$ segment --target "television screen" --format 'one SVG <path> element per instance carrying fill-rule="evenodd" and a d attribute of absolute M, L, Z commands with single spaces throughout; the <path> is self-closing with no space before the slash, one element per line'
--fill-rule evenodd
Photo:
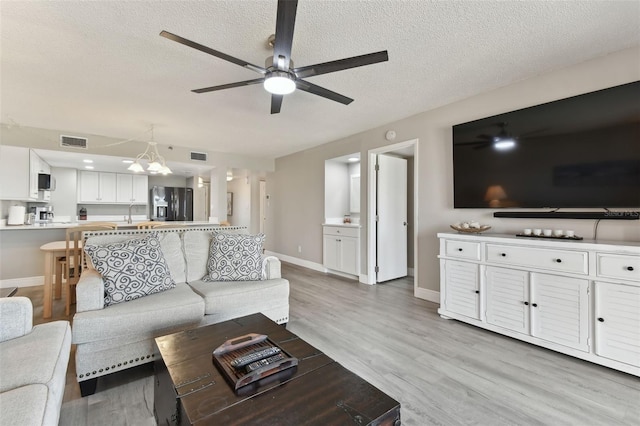
<path fill-rule="evenodd" d="M 453 126 L 454 204 L 454 208 L 640 208 L 640 85 L 639 81 Z"/>

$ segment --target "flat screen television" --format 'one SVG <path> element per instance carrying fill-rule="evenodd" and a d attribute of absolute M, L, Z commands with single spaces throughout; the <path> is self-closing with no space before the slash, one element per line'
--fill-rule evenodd
<path fill-rule="evenodd" d="M 454 208 L 640 208 L 640 81 L 602 90 L 547 103 L 453 126 Z"/>

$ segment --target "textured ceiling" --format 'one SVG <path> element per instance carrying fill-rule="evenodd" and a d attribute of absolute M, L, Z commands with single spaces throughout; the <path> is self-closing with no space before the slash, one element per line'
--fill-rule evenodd
<path fill-rule="evenodd" d="M 156 142 L 204 150 L 273 157 L 305 149 L 396 120 L 548 71 L 640 44 L 640 2 L 590 1 L 517 1 L 333 1 L 299 0 L 292 55 L 297 67 L 388 49 L 389 62 L 313 77 L 309 81 L 355 99 L 349 107 L 299 91 L 285 97 L 281 114 L 270 115 L 270 96 L 260 84 L 198 95 L 189 90 L 260 77 L 254 72 L 158 36 L 163 29 L 260 66 L 270 54 L 265 41 L 275 28 L 277 1 L 227 1 L 4 1 L 0 2 L 1 54 L 1 122 L 28 126 L 73 131 L 125 139 L 140 135 L 153 123 Z"/>

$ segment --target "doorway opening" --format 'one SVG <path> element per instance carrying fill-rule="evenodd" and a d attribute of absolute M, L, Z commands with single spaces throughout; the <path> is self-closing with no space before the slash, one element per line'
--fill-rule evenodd
<path fill-rule="evenodd" d="M 385 184 L 381 182 L 380 189 L 378 184 L 376 166 L 378 162 L 378 156 L 383 156 L 405 159 L 407 164 L 406 201 L 407 205 L 406 214 L 406 257 L 407 275 L 413 276 L 414 290 L 418 282 L 417 277 L 418 271 L 417 266 L 418 258 L 417 232 L 418 226 L 418 204 L 417 200 L 418 188 L 418 140 L 414 139 L 368 151 L 368 169 L 367 242 L 367 272 L 366 283 L 373 284 L 385 281 L 387 277 L 383 276 L 379 280 L 378 273 L 380 268 L 378 243 L 384 241 L 385 245 L 390 241 L 395 241 L 393 232 L 394 226 L 388 227 L 386 225 L 378 226 L 380 218 L 378 214 L 379 202 L 390 202 L 389 197 L 379 196 L 379 192 Z M 388 187 L 383 191 L 389 191 Z"/>

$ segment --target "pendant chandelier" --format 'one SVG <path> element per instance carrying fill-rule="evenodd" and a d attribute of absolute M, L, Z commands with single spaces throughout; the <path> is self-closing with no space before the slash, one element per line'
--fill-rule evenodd
<path fill-rule="evenodd" d="M 144 172 L 145 170 L 139 160 L 147 160 L 147 171 L 153 173 L 159 173 L 165 175 L 172 173 L 171 169 L 167 166 L 164 158 L 158 152 L 157 147 L 157 143 L 154 141 L 153 126 L 151 126 L 151 140 L 147 142 L 147 146 L 144 152 L 138 155 L 133 163 L 127 169 L 136 173 Z"/>

